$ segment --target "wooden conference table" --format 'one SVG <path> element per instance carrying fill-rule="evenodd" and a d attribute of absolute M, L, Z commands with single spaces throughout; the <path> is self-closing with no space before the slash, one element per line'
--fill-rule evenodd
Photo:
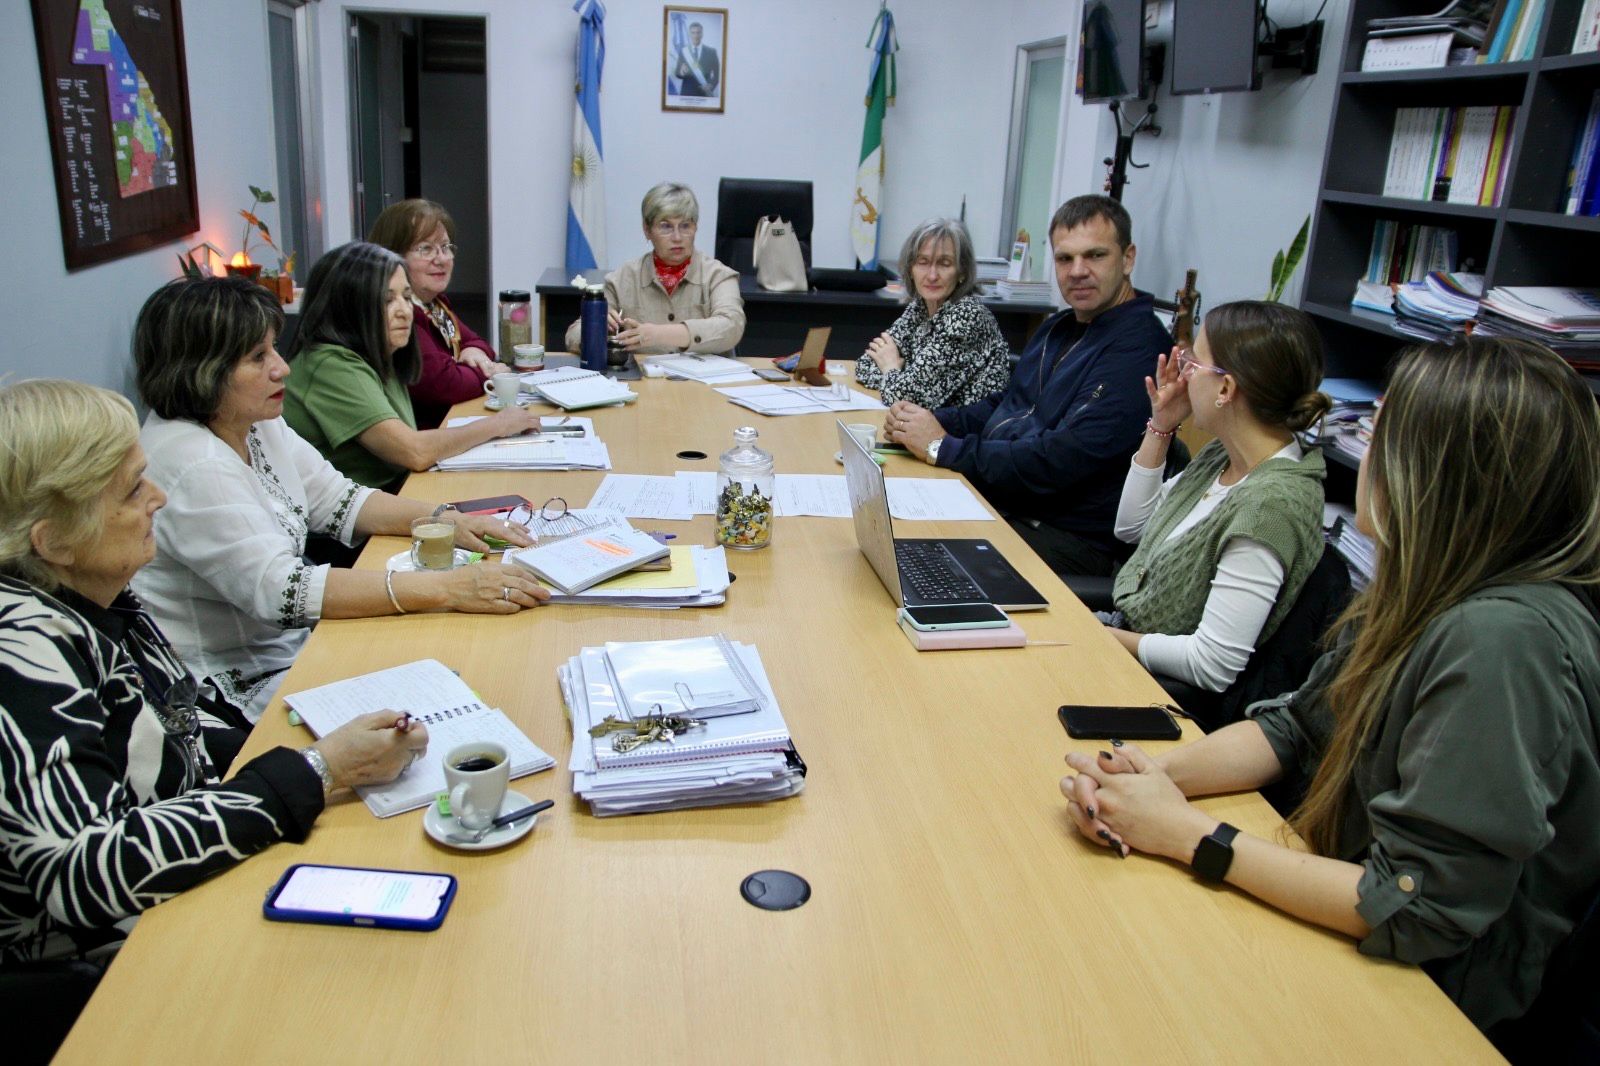
<path fill-rule="evenodd" d="M 781 518 L 769 551 L 728 554 L 736 579 L 724 608 L 674 611 L 549 607 L 509 618 L 448 614 L 321 623 L 283 686 L 288 692 L 431 655 L 448 664 L 559 761 L 556 769 L 512 782 L 526 796 L 557 799 L 530 837 L 501 851 L 465 854 L 436 846 L 421 831 L 421 811 L 379 821 L 358 801 L 332 803 L 304 846 L 278 845 L 144 915 L 67 1042 L 58 1062 L 760 1062 L 1493 1062 L 1493 1050 L 1419 969 L 1361 957 L 1347 940 L 1286 917 L 1232 890 L 1203 888 L 1183 867 L 1138 856 L 1122 861 L 1078 838 L 1057 787 L 1071 743 L 1054 717 L 1059 703 L 1145 702 L 1163 694 L 1003 522 L 902 524 L 903 535 L 987 536 L 1053 601 L 1049 611 L 1020 617 L 1030 637 L 1069 645 L 917 654 L 894 625 L 892 605 L 857 549 L 848 519 Z M 597 820 L 570 793 L 569 732 L 555 682 L 556 665 L 587 644 L 721 633 L 757 644 L 810 775 L 801 796 L 762 805 Z M 644 380 L 635 406 L 590 412 L 619 472 L 713 469 L 737 425 L 756 423 L 781 472 L 839 472 L 832 416 L 759 418 L 696 383 Z M 261 898 L 289 864 L 303 861 L 450 872 L 461 880 L 457 901 L 440 931 L 420 933 L 267 923 Z M 407 495 L 442 501 L 508 492 L 586 502 L 602 474 L 429 474 L 411 478 Z M 793 912 L 761 912 L 740 899 L 740 880 L 762 868 L 791 869 L 813 885 L 811 902 Z M 1253 833 L 1271 833 L 1280 820 L 1252 793 L 1208 800 L 1207 809 Z M 267 711 L 244 754 L 311 739 L 287 723 L 280 698 Z M 640 524 L 710 544 L 711 518 Z M 373 542 L 360 562 L 372 567 L 405 544 L 394 537 Z M 911 459 L 890 459 L 889 476 L 943 476 Z M 711 456 L 697 463 L 673 457 L 685 448 Z"/>

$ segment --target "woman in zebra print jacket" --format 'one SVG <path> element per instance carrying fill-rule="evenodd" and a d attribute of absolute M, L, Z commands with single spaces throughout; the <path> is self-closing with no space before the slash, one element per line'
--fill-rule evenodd
<path fill-rule="evenodd" d="M 279 747 L 250 760 L 225 783 L 219 780 L 244 742 L 244 717 L 191 676 L 126 585 L 155 552 L 151 520 L 166 498 L 146 477 L 134 411 L 127 399 L 103 389 L 67 381 L 29 381 L 0 390 L 0 687 L 0 968 L 45 959 L 102 957 L 122 941 L 137 914 L 281 839 L 303 840 L 333 788 L 392 780 L 426 749 L 426 729 L 397 730 L 395 712 L 371 713 L 299 752 Z"/>

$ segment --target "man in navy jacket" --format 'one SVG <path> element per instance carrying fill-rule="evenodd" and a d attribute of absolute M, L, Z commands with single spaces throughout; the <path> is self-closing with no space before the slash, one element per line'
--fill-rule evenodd
<path fill-rule="evenodd" d="M 1118 202 L 1098 194 L 1067 200 L 1052 217 L 1050 236 L 1057 282 L 1069 309 L 1048 318 L 1029 340 L 1007 389 L 974 404 L 931 411 L 903 401 L 892 405 L 885 423 L 886 435 L 930 463 L 965 474 L 1052 568 L 1063 574 L 1109 574 L 1118 555 L 1113 526 L 1121 489 L 1151 410 L 1143 381 L 1173 341 L 1154 316 L 1152 297 L 1135 291 L 1129 279 L 1136 256 L 1128 213 Z"/>

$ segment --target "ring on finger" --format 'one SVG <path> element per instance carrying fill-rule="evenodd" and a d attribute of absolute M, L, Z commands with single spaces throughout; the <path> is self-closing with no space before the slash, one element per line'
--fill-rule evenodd
<path fill-rule="evenodd" d="M 509 587 L 503 587 L 502 594 L 503 592 L 503 599 L 508 602 L 511 602 L 511 595 L 512 589 Z"/>

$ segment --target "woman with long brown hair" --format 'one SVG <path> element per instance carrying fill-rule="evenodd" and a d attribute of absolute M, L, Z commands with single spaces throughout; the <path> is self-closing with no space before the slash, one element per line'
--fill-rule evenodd
<path fill-rule="evenodd" d="M 1600 887 L 1600 740 L 1600 418 L 1594 396 L 1575 372 L 1546 347 L 1523 340 L 1475 339 L 1412 349 L 1399 359 L 1357 485 L 1358 523 L 1379 545 L 1375 578 L 1336 626 L 1334 645 L 1299 692 L 1251 707 L 1249 719 L 1156 757 L 1115 741 L 1096 756 L 1072 754 L 1062 788 L 1079 831 L 1125 856 L 1135 849 L 1191 864 L 1203 878 L 1227 882 L 1295 916 L 1353 936 L 1362 952 L 1421 964 L 1481 1029 L 1523 1016 L 1540 991 L 1546 965 Z M 1299 839 L 1275 842 L 1242 834 L 1189 803 L 1188 797 L 1257 788 L 1280 779 L 1310 785 L 1289 823 Z"/>

